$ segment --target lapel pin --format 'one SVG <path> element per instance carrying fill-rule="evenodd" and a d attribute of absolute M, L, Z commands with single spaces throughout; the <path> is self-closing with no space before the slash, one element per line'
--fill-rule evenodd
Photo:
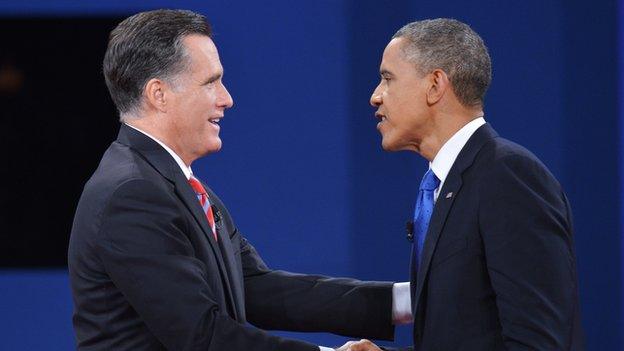
<path fill-rule="evenodd" d="M 445 198 L 448 199 L 452 198 L 453 194 L 453 192 L 448 192 L 450 193 L 447 193 Z"/>

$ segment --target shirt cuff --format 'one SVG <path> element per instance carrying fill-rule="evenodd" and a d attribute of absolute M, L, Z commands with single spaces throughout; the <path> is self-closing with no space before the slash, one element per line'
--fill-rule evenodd
<path fill-rule="evenodd" d="M 321 346 L 319 346 L 320 351 L 335 351 L 335 349 Z"/>
<path fill-rule="evenodd" d="M 393 324 L 396 325 L 408 324 L 412 322 L 413 318 L 411 308 L 411 301 L 410 282 L 402 282 L 393 284 L 392 293 L 393 297 L 392 302 L 392 312 Z"/>

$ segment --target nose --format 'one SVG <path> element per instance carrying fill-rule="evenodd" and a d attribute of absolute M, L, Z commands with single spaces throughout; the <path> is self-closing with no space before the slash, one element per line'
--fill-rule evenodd
<path fill-rule="evenodd" d="M 233 105 L 233 100 L 229 92 L 226 87 L 222 83 L 222 91 L 220 95 L 219 105 L 226 109 L 232 107 Z"/>
<path fill-rule="evenodd" d="M 370 98 L 370 102 L 371 106 L 375 107 L 379 107 L 381 104 L 382 103 L 381 92 L 379 91 L 380 85 L 378 85 L 373 92 Z"/>

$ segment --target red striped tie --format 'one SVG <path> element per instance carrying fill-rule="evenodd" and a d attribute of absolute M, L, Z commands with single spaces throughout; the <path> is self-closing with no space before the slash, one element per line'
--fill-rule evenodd
<path fill-rule="evenodd" d="M 212 230 L 215 240 L 218 240 L 215 222 L 213 213 L 206 190 L 198 180 L 192 176 L 190 177 L 189 183 L 195 192 L 201 205 L 210 226 Z"/>

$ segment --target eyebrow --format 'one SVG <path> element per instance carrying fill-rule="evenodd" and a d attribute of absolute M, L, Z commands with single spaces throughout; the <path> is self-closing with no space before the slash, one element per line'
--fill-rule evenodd
<path fill-rule="evenodd" d="M 210 76 L 206 79 L 203 81 L 202 85 L 205 85 L 216 81 L 223 77 L 223 72 L 219 72 Z"/>
<path fill-rule="evenodd" d="M 380 71 L 380 75 L 383 76 L 384 76 L 388 75 L 393 76 L 393 73 L 385 69 L 381 69 Z"/>

